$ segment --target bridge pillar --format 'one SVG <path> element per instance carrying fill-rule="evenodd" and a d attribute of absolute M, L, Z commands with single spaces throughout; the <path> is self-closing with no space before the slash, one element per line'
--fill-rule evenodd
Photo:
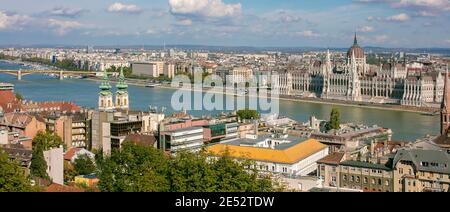
<path fill-rule="evenodd" d="M 59 79 L 62 80 L 64 79 L 63 71 L 61 70 L 59 75 Z"/>
<path fill-rule="evenodd" d="M 17 80 L 20 81 L 22 80 L 22 74 L 21 70 L 18 70 L 17 73 Z"/>

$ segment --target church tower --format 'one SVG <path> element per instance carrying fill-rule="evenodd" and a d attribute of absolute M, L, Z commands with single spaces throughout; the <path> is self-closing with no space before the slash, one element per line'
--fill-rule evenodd
<path fill-rule="evenodd" d="M 348 92 L 348 96 L 351 101 L 361 101 L 361 86 L 358 71 L 357 63 L 355 57 L 355 53 L 353 52 L 351 60 L 349 75 L 348 81 L 350 86 L 349 85 Z"/>
<path fill-rule="evenodd" d="M 441 107 L 441 135 L 447 135 L 450 125 L 450 86 L 448 78 L 448 66 L 447 68 L 444 79 L 445 81 L 444 90 L 443 99 Z"/>
<path fill-rule="evenodd" d="M 125 81 L 125 77 L 123 72 L 123 68 L 121 68 L 119 77 L 119 81 L 116 86 L 117 89 L 116 94 L 116 99 L 115 106 L 116 104 L 116 109 L 123 110 L 128 110 L 129 108 L 129 97 L 128 92 L 127 90 L 128 86 Z"/>
<path fill-rule="evenodd" d="M 109 82 L 108 74 L 107 73 L 105 69 L 103 76 L 103 81 L 99 87 L 100 89 L 98 104 L 98 109 L 101 111 L 109 111 L 114 109 L 113 98 L 113 96 L 111 90 L 111 86 Z"/>

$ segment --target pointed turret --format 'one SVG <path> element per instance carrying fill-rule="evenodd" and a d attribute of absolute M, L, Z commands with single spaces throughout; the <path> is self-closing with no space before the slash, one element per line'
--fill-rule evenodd
<path fill-rule="evenodd" d="M 104 95 L 111 94 L 111 88 L 112 88 L 109 81 L 108 75 L 106 71 L 106 69 L 103 74 L 103 80 L 100 86 L 99 87 L 101 91 L 100 90 L 100 94 Z"/>
<path fill-rule="evenodd" d="M 112 88 L 109 81 L 108 74 L 105 69 L 103 76 L 103 80 L 100 86 L 99 85 L 100 90 L 98 103 L 98 107 L 100 111 L 108 111 L 114 109 L 114 106 L 112 100 L 112 96 L 111 88 Z"/>
<path fill-rule="evenodd" d="M 116 94 L 116 99 L 115 106 L 116 104 L 116 109 L 128 110 L 129 106 L 129 101 L 128 103 L 129 98 L 128 91 L 127 92 L 128 85 L 126 84 L 125 77 L 123 71 L 123 67 L 121 67 L 119 76 L 119 80 L 116 86 L 117 89 Z"/>
<path fill-rule="evenodd" d="M 354 45 L 358 45 L 357 36 L 356 32 L 355 31 L 354 40 Z"/>
<path fill-rule="evenodd" d="M 351 71 L 354 76 L 355 72 L 357 73 L 357 67 L 355 53 L 353 50 L 351 61 Z"/>
<path fill-rule="evenodd" d="M 326 61 L 326 73 L 329 74 L 332 72 L 332 68 L 331 57 L 329 49 L 327 50 Z"/>
<path fill-rule="evenodd" d="M 448 78 L 448 66 L 447 64 L 446 74 L 445 72 L 444 81 L 445 82 L 444 87 L 443 100 L 441 106 L 441 134 L 443 135 L 447 135 L 450 125 L 450 86 Z"/>
<path fill-rule="evenodd" d="M 128 86 L 125 81 L 125 77 L 123 72 L 123 68 L 121 68 L 119 77 L 119 81 L 116 86 L 118 90 L 119 91 L 126 92 L 126 91 L 128 87 Z"/>

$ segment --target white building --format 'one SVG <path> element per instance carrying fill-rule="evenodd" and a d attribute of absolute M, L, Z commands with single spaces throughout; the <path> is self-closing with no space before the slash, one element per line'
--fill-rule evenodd
<path fill-rule="evenodd" d="M 58 148 L 54 148 L 50 150 L 46 151 L 43 152 L 44 156 L 44 160 L 46 161 L 47 165 L 47 169 L 46 171 L 48 175 L 52 181 L 54 183 L 62 185 L 64 184 L 64 153 L 63 148 L 62 146 Z"/>
<path fill-rule="evenodd" d="M 215 156 L 221 156 L 226 150 L 231 157 L 238 159 L 248 159 L 255 162 L 255 168 L 263 172 L 271 173 L 277 175 L 281 175 L 293 177 L 298 176 L 306 176 L 316 170 L 317 166 L 316 162 L 329 154 L 329 150 L 327 146 L 314 139 L 303 139 L 284 136 L 285 137 L 274 137 L 268 136 L 261 138 L 257 138 L 257 136 L 253 138 L 240 139 L 222 144 L 218 144 L 208 147 L 208 152 Z"/>
<path fill-rule="evenodd" d="M 138 76 L 157 77 L 158 77 L 163 74 L 164 74 L 164 62 L 158 61 L 159 62 L 155 62 L 137 63 L 137 62 L 132 64 L 132 74 Z"/>

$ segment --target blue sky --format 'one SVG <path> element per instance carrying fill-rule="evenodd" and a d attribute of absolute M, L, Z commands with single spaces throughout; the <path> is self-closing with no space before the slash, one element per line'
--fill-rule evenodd
<path fill-rule="evenodd" d="M 366 46 L 397 47 L 450 47 L 450 0 L 150 0 L 39 0 L 1 0 L 0 9 L 0 45 L 15 44 L 27 45 L 32 44 L 116 45 L 160 45 L 164 43 L 171 44 L 198 44 L 203 45 L 300 47 L 304 46 L 323 47 L 346 47 L 351 45 L 354 32 L 358 33 L 361 45 Z"/>

